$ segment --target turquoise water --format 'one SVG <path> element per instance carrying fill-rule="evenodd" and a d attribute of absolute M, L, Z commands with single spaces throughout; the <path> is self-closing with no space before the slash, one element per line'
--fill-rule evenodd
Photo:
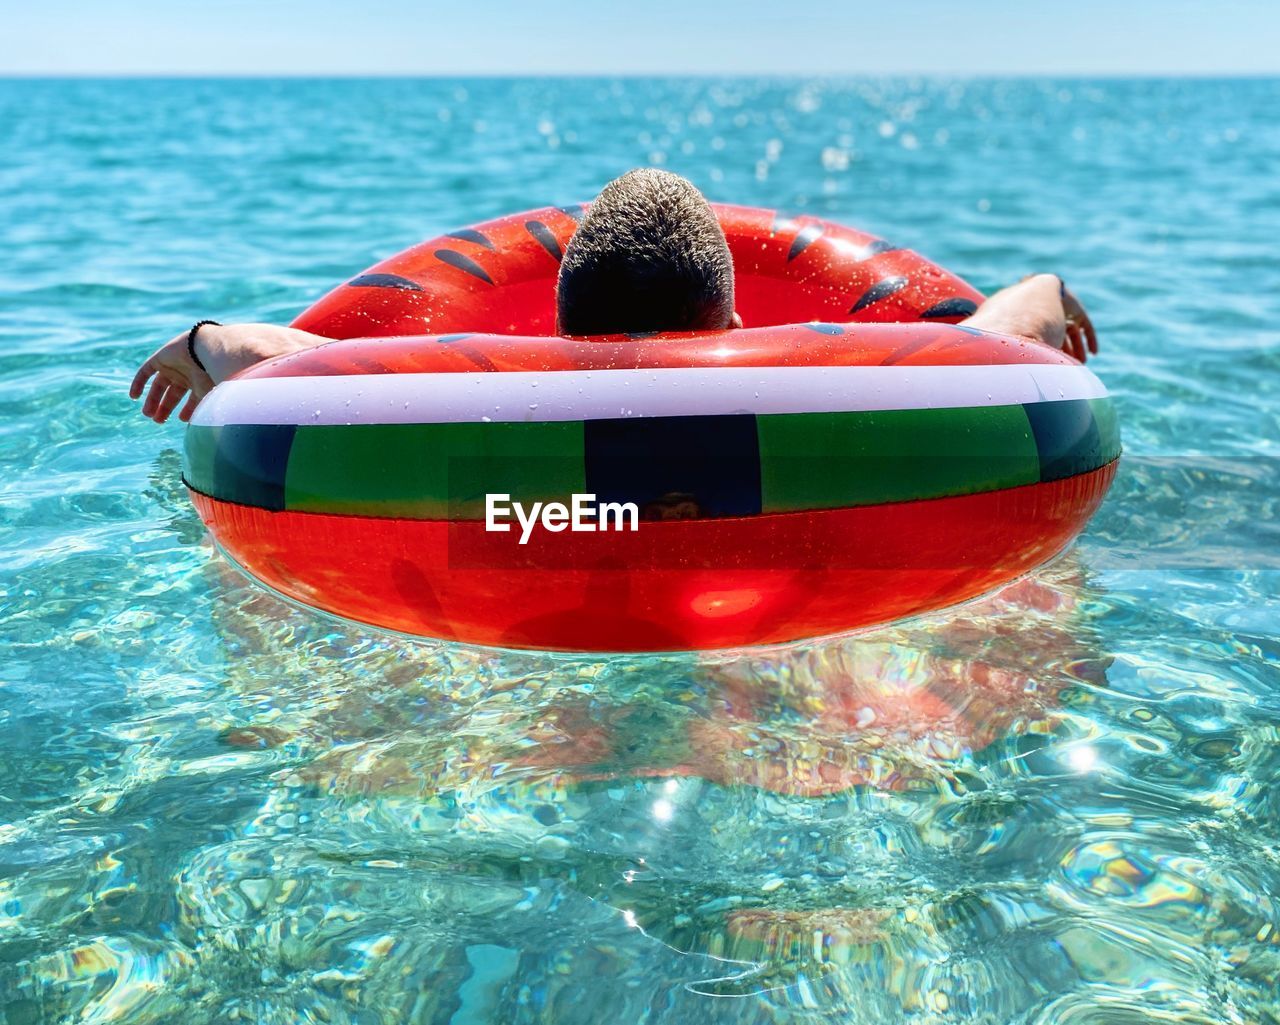
<path fill-rule="evenodd" d="M 0 645 L 0 1022 L 365 1023 L 1278 1022 L 1280 961 L 1280 630 L 1277 626 L 1280 387 L 1280 81 L 92 81 L 0 81 Z M 1039 268 L 1059 271 L 1092 308 L 1104 351 L 1094 366 L 1118 399 L 1127 457 L 1109 501 L 1075 551 L 1031 579 L 968 608 L 861 636 L 753 653 L 618 658 L 509 654 L 391 638 L 299 611 L 257 590 L 214 555 L 178 482 L 181 427 L 144 421 L 124 394 L 137 362 L 196 318 L 284 321 L 339 279 L 420 238 L 514 209 L 587 198 L 614 173 L 651 162 L 688 174 L 713 197 L 842 219 L 924 252 L 989 290 Z"/>

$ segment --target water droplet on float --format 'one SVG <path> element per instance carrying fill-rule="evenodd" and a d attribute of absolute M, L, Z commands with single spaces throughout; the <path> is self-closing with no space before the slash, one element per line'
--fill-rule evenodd
<path fill-rule="evenodd" d="M 538 404 L 536 403 L 530 403 L 528 408 L 532 411 L 532 410 L 536 410 L 538 408 Z"/>
<path fill-rule="evenodd" d="M 481 421 L 487 423 L 492 421 L 489 416 L 486 415 L 481 417 Z"/>

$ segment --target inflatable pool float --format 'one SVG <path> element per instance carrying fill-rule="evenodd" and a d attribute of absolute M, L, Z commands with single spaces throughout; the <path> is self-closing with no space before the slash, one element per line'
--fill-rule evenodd
<path fill-rule="evenodd" d="M 220 548 L 251 576 L 290 599 L 350 619 L 411 634 L 498 646 L 600 651 L 701 649 L 782 642 L 863 627 L 951 605 L 994 589 L 1052 559 L 1082 530 L 1112 482 L 1120 446 L 1115 416 L 1103 385 L 1085 366 L 1045 345 L 956 326 L 982 298 L 962 280 L 911 252 L 830 222 L 735 206 L 715 207 L 733 254 L 741 330 L 574 339 L 554 336 L 554 288 L 559 260 L 585 208 L 535 210 L 467 228 L 410 248 L 341 285 L 303 313 L 295 326 L 343 340 L 260 364 L 217 387 L 200 405 L 187 431 L 184 476 L 195 506 Z M 573 503 L 592 495 L 602 515 L 572 530 L 548 515 L 530 529 L 499 523 L 495 511 Z"/>

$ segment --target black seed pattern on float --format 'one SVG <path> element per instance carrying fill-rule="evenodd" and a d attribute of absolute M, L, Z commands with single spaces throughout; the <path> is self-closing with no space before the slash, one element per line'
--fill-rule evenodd
<path fill-rule="evenodd" d="M 469 228 L 464 228 L 446 234 L 446 237 L 469 242 L 483 247 L 492 251 L 495 248 L 492 242 L 478 230 Z"/>
<path fill-rule="evenodd" d="M 883 253 L 900 251 L 900 247 L 881 239 L 877 239 L 868 243 L 862 247 L 856 259 L 858 263 Z"/>
<path fill-rule="evenodd" d="M 495 284 L 488 273 L 476 262 L 463 254 L 451 250 L 441 249 L 435 251 L 433 255 L 442 262 L 473 276 L 491 285 Z"/>
<path fill-rule="evenodd" d="M 347 282 L 348 286 L 355 287 L 378 287 L 391 288 L 412 291 L 424 291 L 423 286 L 409 279 L 396 274 L 384 273 L 368 273 L 356 277 Z"/>
<path fill-rule="evenodd" d="M 920 314 L 921 319 L 934 319 L 952 317 L 969 317 L 977 311 L 978 305 L 974 301 L 960 297 L 954 297 L 938 302 Z"/>
<path fill-rule="evenodd" d="M 530 220 L 525 223 L 526 229 L 535 240 L 558 262 L 562 259 L 562 252 L 558 241 L 555 236 L 547 226 L 538 220 Z"/>
<path fill-rule="evenodd" d="M 788 252 L 787 261 L 792 261 L 798 256 L 822 235 L 824 228 L 820 225 L 810 225 L 803 228 L 795 237 Z"/>
<path fill-rule="evenodd" d="M 885 278 L 878 282 L 865 292 L 850 309 L 850 314 L 858 313 L 865 308 L 890 296 L 900 291 L 908 285 L 908 279 L 904 276 Z"/>

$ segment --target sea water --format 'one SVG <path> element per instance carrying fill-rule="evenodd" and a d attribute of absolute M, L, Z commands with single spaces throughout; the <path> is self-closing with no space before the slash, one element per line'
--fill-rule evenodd
<path fill-rule="evenodd" d="M 1280 368 L 1280 82 L 1261 80 L 505 80 L 0 81 L 0 1022 L 267 1023 L 1266 1022 L 1280 1020 L 1280 677 L 1276 590 Z M 145 421 L 125 393 L 138 362 L 198 318 L 284 322 L 332 285 L 418 239 L 520 208 L 589 199 L 607 179 L 638 164 L 687 174 L 713 198 L 841 219 L 923 252 L 989 291 L 1034 270 L 1058 271 L 1091 308 L 1103 348 L 1093 365 L 1117 399 L 1127 453 L 1110 499 L 1072 553 L 1030 579 L 971 606 L 858 636 L 758 652 L 610 658 L 491 651 L 399 639 L 290 607 L 241 578 L 213 551 L 179 483 L 182 426 Z"/>

